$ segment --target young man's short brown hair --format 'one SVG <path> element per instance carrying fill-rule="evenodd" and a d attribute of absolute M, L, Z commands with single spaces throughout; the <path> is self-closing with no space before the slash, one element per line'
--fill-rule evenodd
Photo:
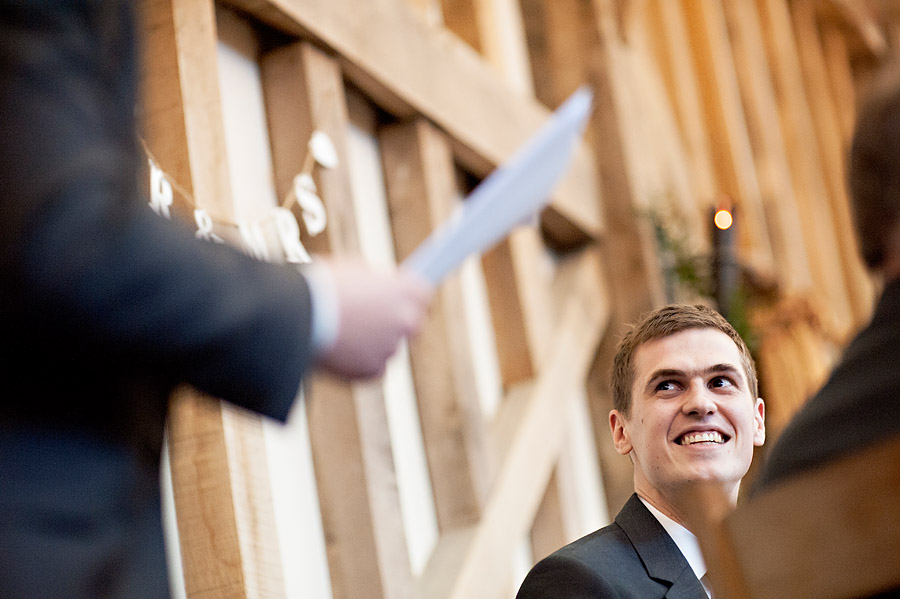
<path fill-rule="evenodd" d="M 629 330 L 618 345 L 613 364 L 612 381 L 614 408 L 624 415 L 629 413 L 631 405 L 631 392 L 634 380 L 634 355 L 640 346 L 652 340 L 669 336 L 687 330 L 709 328 L 721 331 L 730 337 L 739 349 L 743 366 L 752 397 L 758 397 L 758 387 L 755 363 L 745 343 L 732 326 L 723 316 L 711 308 L 701 305 L 670 304 L 647 315 Z"/>

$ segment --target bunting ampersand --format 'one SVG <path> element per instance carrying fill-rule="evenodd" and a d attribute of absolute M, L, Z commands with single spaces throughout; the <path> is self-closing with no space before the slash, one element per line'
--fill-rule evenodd
<path fill-rule="evenodd" d="M 330 137 L 322 131 L 315 130 L 308 144 L 309 151 L 301 172 L 294 177 L 290 191 L 281 205 L 275 207 L 260 221 L 251 223 L 218 221 L 202 208 L 197 207 L 195 200 L 161 168 L 144 143 L 144 148 L 148 157 L 150 177 L 150 208 L 159 215 L 170 220 L 175 191 L 194 208 L 193 215 L 197 238 L 216 243 L 224 243 L 224 238 L 215 233 L 216 227 L 236 227 L 243 251 L 255 259 L 267 261 L 273 258 L 267 241 L 266 226 L 268 220 L 274 227 L 275 236 L 281 248 L 281 258 L 288 263 L 310 263 L 311 258 L 300 238 L 300 224 L 291 208 L 295 202 L 299 207 L 305 229 L 312 238 L 323 232 L 327 224 L 327 214 L 311 172 L 316 164 L 329 169 L 337 167 L 339 163 L 337 151 Z"/>

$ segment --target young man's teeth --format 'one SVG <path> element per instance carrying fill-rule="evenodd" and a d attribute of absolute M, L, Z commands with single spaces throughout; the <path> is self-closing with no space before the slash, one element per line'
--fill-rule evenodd
<path fill-rule="evenodd" d="M 719 444 L 725 441 L 720 433 L 714 431 L 712 432 L 690 433 L 683 436 L 681 440 L 681 445 L 689 445 L 697 443 L 710 442 Z"/>

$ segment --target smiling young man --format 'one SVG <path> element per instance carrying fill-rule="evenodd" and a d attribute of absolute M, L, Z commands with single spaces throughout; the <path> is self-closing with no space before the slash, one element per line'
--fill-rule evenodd
<path fill-rule="evenodd" d="M 718 313 L 704 306 L 668 305 L 648 315 L 621 340 L 614 361 L 612 379 L 614 407 L 609 416 L 615 450 L 633 460 L 635 492 L 616 517 L 615 522 L 568 545 L 539 562 L 527 576 L 517 595 L 517 599 L 678 598 L 708 599 L 708 593 L 701 580 L 706 570 L 695 536 L 682 524 L 691 519 L 693 506 L 684 502 L 686 486 L 701 483 L 719 484 L 734 504 L 737 500 L 740 483 L 749 468 L 755 447 L 765 442 L 764 403 L 758 396 L 755 367 L 747 346 L 729 323 Z"/>

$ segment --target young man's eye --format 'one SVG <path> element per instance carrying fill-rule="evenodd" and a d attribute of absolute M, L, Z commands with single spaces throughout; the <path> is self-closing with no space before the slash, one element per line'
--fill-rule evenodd
<path fill-rule="evenodd" d="M 716 388 L 720 388 L 724 387 L 733 386 L 733 382 L 729 378 L 725 377 L 714 377 L 710 382 L 710 386 Z"/>
<path fill-rule="evenodd" d="M 676 381 L 663 381 L 658 384 L 655 389 L 657 391 L 670 391 L 676 389 Z"/>

